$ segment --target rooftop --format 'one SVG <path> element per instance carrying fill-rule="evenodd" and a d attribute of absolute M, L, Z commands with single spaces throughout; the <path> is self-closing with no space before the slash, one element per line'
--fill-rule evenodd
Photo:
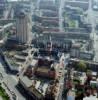
<path fill-rule="evenodd" d="M 25 86 L 29 88 L 30 87 L 32 86 L 32 81 L 26 76 L 22 77 L 21 75 L 20 79 Z"/>

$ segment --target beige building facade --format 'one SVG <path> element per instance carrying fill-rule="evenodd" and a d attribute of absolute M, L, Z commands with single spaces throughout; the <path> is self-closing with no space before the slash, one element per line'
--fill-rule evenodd
<path fill-rule="evenodd" d="M 32 28 L 31 21 L 30 14 L 24 12 L 20 12 L 17 17 L 16 24 L 17 31 L 16 35 L 16 39 L 17 39 L 19 43 L 28 44 L 29 44 L 32 39 L 32 33 L 31 32 Z"/>

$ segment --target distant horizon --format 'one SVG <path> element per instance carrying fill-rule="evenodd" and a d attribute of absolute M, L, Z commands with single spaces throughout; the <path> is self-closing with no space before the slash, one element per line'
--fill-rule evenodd
<path fill-rule="evenodd" d="M 18 0 L 6 0 L 9 1 L 20 1 Z M 54 1 L 56 0 L 51 0 Z M 25 1 L 26 1 L 27 0 L 25 0 Z"/>
<path fill-rule="evenodd" d="M 17 0 L 6 0 L 9 1 L 19 1 Z"/>

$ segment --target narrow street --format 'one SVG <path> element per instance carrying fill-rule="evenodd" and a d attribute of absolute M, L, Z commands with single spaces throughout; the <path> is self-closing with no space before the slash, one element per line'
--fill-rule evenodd
<path fill-rule="evenodd" d="M 63 95 L 62 97 L 64 87 L 64 83 L 65 73 L 65 68 L 68 63 L 68 60 L 70 56 L 68 55 L 70 54 L 63 54 L 60 60 L 60 62 L 64 64 L 63 68 L 62 66 L 60 66 L 62 69 L 62 76 L 60 80 L 61 90 L 60 88 L 60 93 L 58 99 L 59 100 L 63 100 Z"/>
<path fill-rule="evenodd" d="M 60 92 L 58 99 L 59 100 L 63 100 L 62 94 L 63 94 L 64 85 L 64 81 L 65 75 L 64 77 L 65 73 L 65 68 L 68 62 L 67 59 L 69 58 L 69 54 L 64 54 L 61 59 L 61 60 L 64 59 L 64 68 L 62 70 L 62 76 L 60 80 L 61 87 Z M 60 32 L 64 32 L 63 25 L 63 12 L 65 4 L 65 0 L 60 0 L 59 14 L 59 28 Z"/>

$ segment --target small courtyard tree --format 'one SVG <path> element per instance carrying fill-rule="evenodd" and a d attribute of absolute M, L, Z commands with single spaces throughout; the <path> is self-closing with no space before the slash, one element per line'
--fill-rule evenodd
<path fill-rule="evenodd" d="M 76 68 L 77 66 L 77 70 L 82 71 L 86 71 L 87 67 L 87 66 L 84 61 L 80 61 L 78 62 Z"/>

